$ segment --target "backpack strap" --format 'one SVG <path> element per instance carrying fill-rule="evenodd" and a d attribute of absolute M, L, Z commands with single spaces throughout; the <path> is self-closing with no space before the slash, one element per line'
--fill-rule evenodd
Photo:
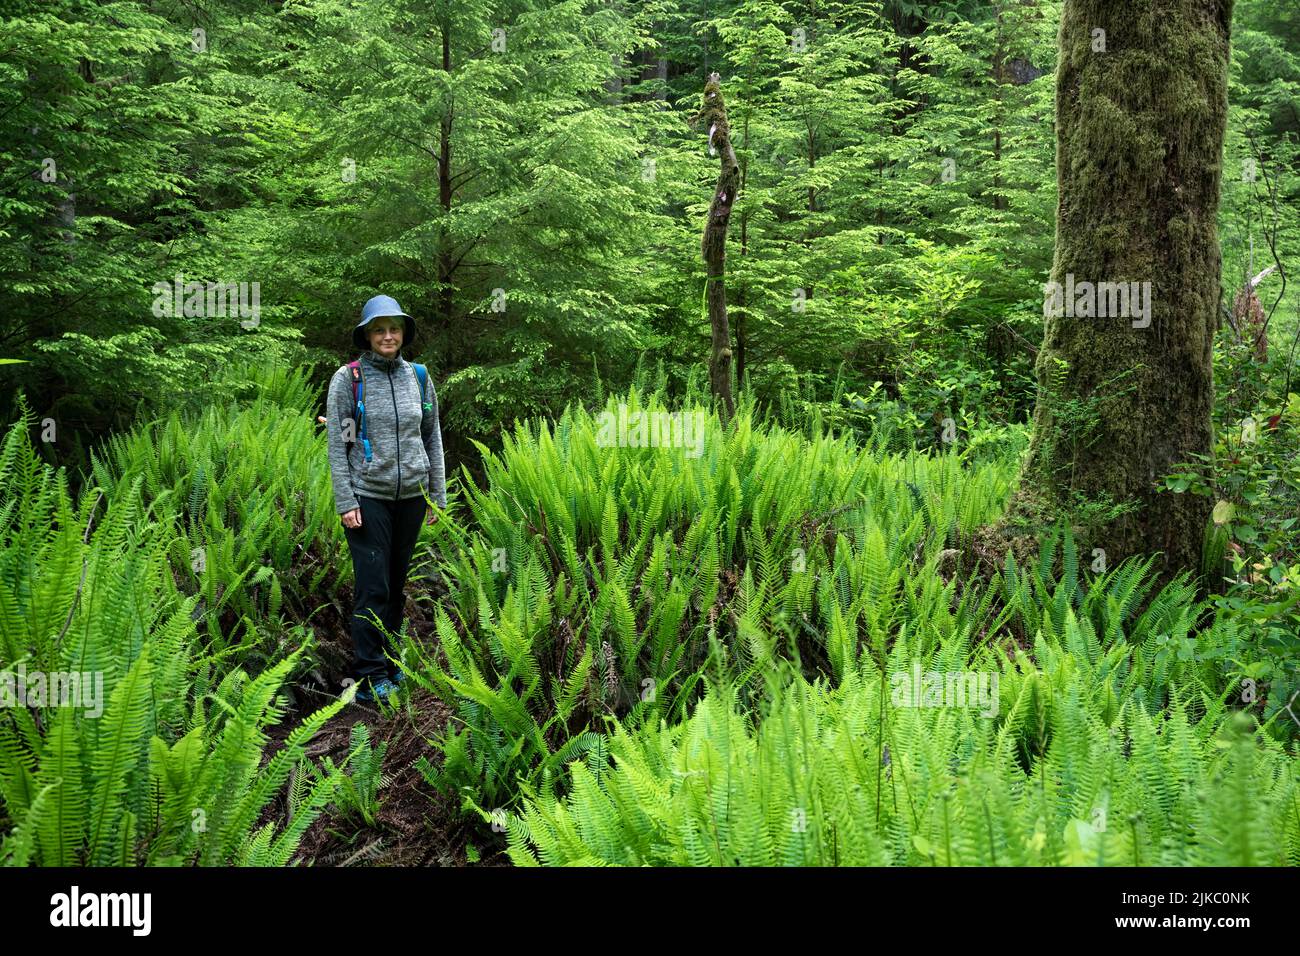
<path fill-rule="evenodd" d="M 355 360 L 347 364 L 351 374 L 358 433 L 357 433 L 362 445 L 365 459 L 368 462 L 372 460 L 372 452 L 370 443 L 366 435 L 364 398 L 364 380 L 360 368 L 360 362 Z"/>
<path fill-rule="evenodd" d="M 432 403 L 428 400 L 427 395 L 428 372 L 425 365 L 417 363 L 413 363 L 413 367 L 417 378 L 421 399 L 423 413 L 428 414 L 432 409 Z"/>

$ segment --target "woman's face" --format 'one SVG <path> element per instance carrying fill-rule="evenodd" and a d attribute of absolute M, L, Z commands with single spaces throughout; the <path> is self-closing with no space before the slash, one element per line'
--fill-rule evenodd
<path fill-rule="evenodd" d="M 382 357 L 390 359 L 395 358 L 399 352 L 402 345 L 404 326 L 399 318 L 389 317 L 381 317 L 375 319 L 366 326 L 368 338 L 371 350 Z"/>

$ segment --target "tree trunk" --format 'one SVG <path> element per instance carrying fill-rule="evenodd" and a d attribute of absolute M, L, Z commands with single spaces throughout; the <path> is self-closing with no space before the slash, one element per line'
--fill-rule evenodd
<path fill-rule="evenodd" d="M 1046 288 L 1044 341 L 1036 363 L 1039 390 L 1032 443 L 1004 531 L 1035 534 L 1045 523 L 1067 516 L 1109 566 L 1138 553 L 1162 552 L 1161 576 L 1198 567 L 1210 502 L 1205 498 L 1157 490 L 1163 476 L 1212 448 L 1212 343 L 1217 326 L 1221 262 L 1216 230 L 1227 101 L 1227 69 L 1233 0 L 1149 0 L 1141 5 L 1100 0 L 1066 0 L 1060 30 L 1057 99 L 1059 201 L 1052 281 Z M 1097 289 L 1096 283 L 1150 283 L 1129 289 L 1127 310 L 1118 288 Z"/>
<path fill-rule="evenodd" d="M 710 75 L 705 86 L 703 104 L 694 121 L 707 131 L 710 147 L 720 155 L 720 173 L 710 206 L 702 241 L 702 255 L 706 266 L 705 295 L 712 334 L 710 369 L 711 393 L 718 403 L 723 423 L 728 422 L 734 413 L 731 376 L 732 355 L 726 307 L 725 268 L 725 247 L 729 220 L 738 187 L 739 169 L 736 156 L 730 140 L 729 128 L 718 75 L 715 71 Z"/>
<path fill-rule="evenodd" d="M 611 72 L 604 82 L 606 93 L 605 103 L 616 104 L 622 101 L 623 81 L 623 72 L 627 68 L 622 56 L 615 52 L 611 57 Z"/>
<path fill-rule="evenodd" d="M 737 309 L 735 339 L 735 370 L 737 386 L 743 389 L 745 384 L 747 340 L 747 288 L 742 280 L 737 291 L 736 302 Z M 749 122 L 751 110 L 747 108 L 743 125 L 742 138 L 742 152 L 743 158 L 740 165 L 739 191 L 744 192 L 746 187 L 749 152 Z M 748 222 L 750 215 L 749 209 L 742 209 L 740 217 L 740 255 L 742 270 L 747 262 L 748 248 Z"/>
<path fill-rule="evenodd" d="M 452 142 L 453 104 L 449 98 L 440 120 L 438 166 L 439 200 L 443 217 L 443 224 L 440 228 L 438 264 L 439 298 L 438 313 L 442 331 L 451 330 L 453 321 L 454 299 L 453 274 L 456 268 L 453 259 L 452 241 L 448 233 L 447 223 L 450 217 L 453 197 L 452 170 Z M 450 33 L 450 22 L 444 21 L 441 25 L 442 53 L 442 70 L 450 76 L 452 71 Z"/>
<path fill-rule="evenodd" d="M 1003 9 L 999 3 L 996 13 L 996 29 L 992 67 L 995 96 L 995 106 L 993 124 L 994 139 L 993 152 L 992 204 L 995 211 L 1005 211 L 1005 201 L 1001 194 L 1002 146 L 1002 130 L 1005 118 L 1003 108 L 1004 54 Z"/>

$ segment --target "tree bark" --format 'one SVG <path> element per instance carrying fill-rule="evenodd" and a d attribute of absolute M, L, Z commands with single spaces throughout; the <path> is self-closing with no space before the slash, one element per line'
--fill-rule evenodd
<path fill-rule="evenodd" d="M 1005 211 L 1005 204 L 1001 193 L 1002 147 L 1002 131 L 1004 120 L 1003 104 L 1004 56 L 1003 9 L 999 3 L 996 13 L 996 29 L 993 59 L 993 79 L 995 94 L 993 165 L 992 198 L 994 211 Z"/>
<path fill-rule="evenodd" d="M 452 328 L 454 305 L 454 291 L 453 281 L 455 269 L 451 239 L 447 227 L 453 202 L 452 150 L 453 104 L 449 99 L 440 118 L 438 166 L 439 200 L 443 216 L 443 224 L 440 228 L 438 262 L 439 301 L 438 312 L 442 332 Z M 450 21 L 444 21 L 441 25 L 441 66 L 444 73 L 450 75 L 452 71 L 450 32 Z"/>
<path fill-rule="evenodd" d="M 747 341 L 747 287 L 741 280 L 736 297 L 735 364 L 736 384 L 743 389 L 745 384 Z M 739 191 L 744 192 L 746 187 L 749 150 L 749 122 L 751 110 L 747 108 L 742 129 L 742 150 L 743 158 L 740 165 Z M 740 217 L 740 255 L 742 270 L 747 262 L 748 248 L 748 222 L 750 215 L 749 209 L 742 209 Z"/>
<path fill-rule="evenodd" d="M 710 365 L 711 394 L 718 403 L 723 423 L 729 422 L 734 413 L 731 374 L 732 355 L 726 305 L 725 270 L 725 249 L 729 220 L 738 187 L 739 169 L 736 156 L 731 143 L 726 112 L 721 90 L 719 73 L 710 74 L 705 86 L 703 104 L 693 121 L 706 130 L 710 145 L 720 156 L 720 173 L 710 206 L 702 241 L 702 256 L 706 266 L 705 295 L 712 334 Z"/>
<path fill-rule="evenodd" d="M 1067 516 L 1111 567 L 1128 556 L 1159 551 L 1161 577 L 1198 566 L 1211 503 L 1205 498 L 1157 490 L 1164 475 L 1212 448 L 1212 344 L 1218 321 L 1221 261 L 1216 228 L 1227 103 L 1228 56 L 1233 0 L 1150 0 L 1137 4 L 1107 0 L 1066 0 L 1060 30 L 1056 107 L 1059 198 L 1052 282 L 1068 288 L 1046 287 L 1044 342 L 1036 363 L 1039 390 L 1031 447 L 1003 531 L 1010 537 L 1035 534 L 1047 523 Z M 1121 305 L 1099 294 L 1090 312 L 1085 282 L 1150 283 L 1145 318 L 1133 301 L 1126 316 Z M 1108 504 L 1128 509 L 1117 516 Z"/>

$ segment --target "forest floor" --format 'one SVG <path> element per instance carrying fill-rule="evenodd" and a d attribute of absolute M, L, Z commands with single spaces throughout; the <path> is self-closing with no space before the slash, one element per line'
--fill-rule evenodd
<path fill-rule="evenodd" d="M 372 827 L 357 816 L 340 816 L 331 809 L 319 817 L 304 834 L 294 861 L 297 865 L 336 866 L 468 866 L 472 846 L 480 856 L 475 865 L 509 865 L 503 835 L 488 834 L 460 809 L 456 797 L 435 792 L 416 765 L 422 756 L 436 766 L 442 757 L 428 742 L 444 732 L 453 715 L 446 703 L 407 680 L 402 692 L 403 701 L 386 715 L 373 703 L 354 702 L 329 721 L 313 740 L 306 753 L 317 762 L 329 757 L 338 766 L 348 757 L 353 725 L 361 721 L 369 728 L 372 747 L 388 744 L 382 768 L 388 782 L 379 790 L 379 807 Z M 309 678 L 294 689 L 298 704 L 268 730 L 267 760 L 305 715 L 336 698 L 352 664 L 352 644 L 341 609 L 351 605 L 350 586 L 342 586 L 338 602 L 312 624 L 317 639 L 317 659 L 323 664 L 314 674 L 325 679 L 324 689 Z M 425 653 L 442 654 L 432 643 L 434 631 L 431 610 L 434 590 L 414 581 L 407 588 L 408 639 L 423 642 Z M 269 807 L 266 819 L 286 814 L 284 794 Z"/>

